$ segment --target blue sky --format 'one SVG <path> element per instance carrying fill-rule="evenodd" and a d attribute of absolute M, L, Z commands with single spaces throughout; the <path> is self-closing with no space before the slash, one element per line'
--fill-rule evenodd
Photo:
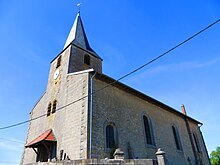
<path fill-rule="evenodd" d="M 219 0 L 201 1 L 184 0 L 174 1 L 147 1 L 143 0 L 139 1 L 111 0 L 113 1 L 87 0 L 76 1 L 72 0 L 19 0 L 0 0 L 0 54 L 1 60 L 0 71 L 1 75 L 0 88 L 0 127 L 9 125 L 29 119 L 29 113 L 36 102 L 46 88 L 50 62 L 55 56 L 61 52 L 67 37 L 77 13 L 76 3 L 82 2 L 81 15 L 90 45 L 103 59 L 103 72 L 116 79 L 164 52 L 203 28 L 220 18 L 220 4 Z M 181 104 L 185 104 L 188 115 L 204 123 L 202 130 L 209 152 L 219 146 L 220 132 L 219 122 L 220 78 L 219 74 L 220 68 L 220 23 L 205 32 L 161 59 L 123 80 L 123 82 L 155 98 L 180 111 Z M 27 124 L 0 131 L 0 164 L 7 164 L 20 161 L 26 136 Z"/>

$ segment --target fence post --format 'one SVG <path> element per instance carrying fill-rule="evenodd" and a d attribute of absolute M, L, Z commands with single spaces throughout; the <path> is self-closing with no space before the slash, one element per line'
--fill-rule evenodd
<path fill-rule="evenodd" d="M 155 153 L 157 158 L 158 164 L 159 165 L 166 165 L 165 156 L 165 152 L 160 148 L 159 147 L 156 153 Z"/>
<path fill-rule="evenodd" d="M 117 150 L 116 148 L 114 155 L 113 153 L 114 159 L 116 159 L 124 160 L 124 153 L 119 147 Z"/>

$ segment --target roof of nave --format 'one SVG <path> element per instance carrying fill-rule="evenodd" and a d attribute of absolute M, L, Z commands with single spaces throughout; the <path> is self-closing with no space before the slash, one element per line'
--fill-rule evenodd
<path fill-rule="evenodd" d="M 203 124 L 197 120 L 185 115 L 186 114 L 184 114 L 169 106 L 147 95 L 137 90 L 122 83 L 104 74 L 98 73 L 96 73 L 96 78 L 109 84 L 113 84 L 111 85 L 127 92 L 144 100 L 145 100 L 150 103 L 159 107 L 172 113 L 174 113 L 184 118 L 186 117 L 192 121 L 198 124 Z"/>

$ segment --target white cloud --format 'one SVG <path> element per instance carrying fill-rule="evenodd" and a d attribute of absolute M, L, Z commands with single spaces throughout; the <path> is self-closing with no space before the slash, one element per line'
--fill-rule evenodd
<path fill-rule="evenodd" d="M 24 142 L 20 140 L 11 138 L 8 139 L 0 138 L 0 149 L 3 150 L 9 150 L 18 151 L 22 151 L 24 146 Z"/>
<path fill-rule="evenodd" d="M 23 153 L 24 142 L 20 140 L 12 138 L 0 138 L 0 165 L 6 165 L 10 164 L 11 165 L 15 165 L 19 164 L 19 163 L 21 159 L 22 151 Z"/>
<path fill-rule="evenodd" d="M 146 67 L 144 72 L 137 74 L 133 76 L 132 76 L 125 81 L 127 82 L 132 82 L 130 83 L 137 82 L 142 79 L 146 77 L 151 76 L 158 74 L 160 74 L 164 72 L 179 72 L 181 71 L 194 69 L 206 67 L 214 65 L 220 62 L 220 58 L 216 58 L 218 59 L 212 59 L 208 61 L 204 62 L 190 61 L 179 63 L 167 64 L 163 65 L 159 65 L 157 66 L 146 70 Z"/>
<path fill-rule="evenodd" d="M 204 63 L 201 63 L 194 67 L 198 68 L 210 66 L 216 64 L 220 62 L 220 58 L 216 58 L 218 59 L 215 59 L 208 61 Z"/>

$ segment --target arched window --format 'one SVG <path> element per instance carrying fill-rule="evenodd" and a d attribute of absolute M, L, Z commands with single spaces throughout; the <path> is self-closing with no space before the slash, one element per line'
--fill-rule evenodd
<path fill-rule="evenodd" d="M 107 125 L 106 128 L 106 148 L 111 148 L 115 147 L 115 142 L 114 127 L 111 125 Z"/>
<path fill-rule="evenodd" d="M 182 148 L 179 136 L 178 130 L 173 124 L 172 126 L 172 130 L 174 137 L 175 142 L 177 150 L 182 150 Z"/>
<path fill-rule="evenodd" d="M 49 116 L 51 112 L 51 103 L 48 104 L 47 112 L 47 116 Z"/>
<path fill-rule="evenodd" d="M 87 54 L 85 54 L 84 57 L 84 64 L 88 65 L 89 67 L 90 65 L 90 56 Z"/>
<path fill-rule="evenodd" d="M 152 125 L 149 117 L 148 117 L 144 115 L 143 118 L 144 126 L 145 136 L 147 144 L 151 145 L 155 145 L 155 143 L 153 133 Z"/>
<path fill-rule="evenodd" d="M 57 63 L 56 68 L 58 68 L 61 64 L 61 60 L 62 56 L 60 55 L 57 60 Z"/>
<path fill-rule="evenodd" d="M 194 143 L 195 141 L 196 148 L 199 153 L 201 153 L 201 150 L 199 142 L 196 134 L 194 133 L 193 132 Z"/>
<path fill-rule="evenodd" d="M 55 113 L 56 112 L 56 108 L 57 102 L 58 101 L 54 100 L 52 108 L 52 113 Z"/>

